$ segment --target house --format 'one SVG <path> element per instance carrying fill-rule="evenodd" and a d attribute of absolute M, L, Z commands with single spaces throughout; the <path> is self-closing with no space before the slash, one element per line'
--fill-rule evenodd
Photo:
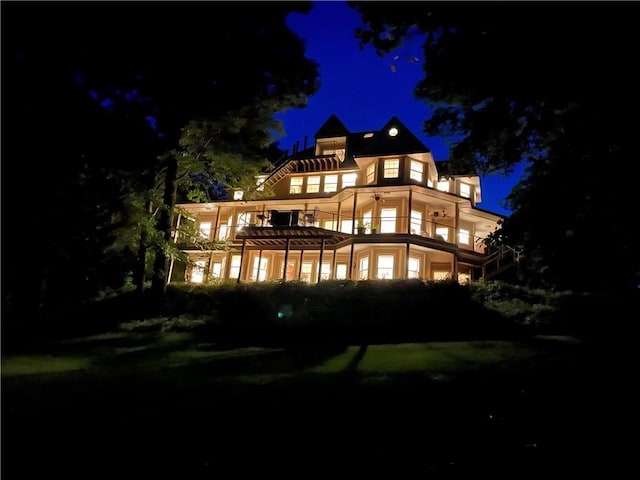
<path fill-rule="evenodd" d="M 175 234 L 175 239 L 191 261 L 188 265 L 171 264 L 170 281 L 207 282 L 217 279 L 249 282 L 269 280 L 298 280 L 314 283 L 330 279 L 393 279 L 414 278 L 433 280 L 456 278 L 462 283 L 485 277 L 487 264 L 491 257 L 482 241 L 500 224 L 501 216 L 477 207 L 482 197 L 479 175 L 451 175 L 443 162 L 435 162 L 429 149 L 395 116 L 378 130 L 350 132 L 337 116 L 333 115 L 316 132 L 313 146 L 294 147 L 292 154 L 277 163 L 269 174 L 259 179 L 260 187 L 269 187 L 273 196 L 254 200 L 245 199 L 242 191 L 234 191 L 230 200 L 177 205 L 182 212 L 177 221 L 194 221 L 196 231 L 205 242 L 192 242 Z"/>

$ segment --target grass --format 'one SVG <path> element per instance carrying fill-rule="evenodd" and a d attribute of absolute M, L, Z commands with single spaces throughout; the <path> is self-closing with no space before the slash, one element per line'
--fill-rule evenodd
<path fill-rule="evenodd" d="M 580 458 L 601 458 L 605 447 L 594 434 L 615 414 L 608 403 L 594 403 L 594 389 L 605 389 L 609 398 L 621 398 L 615 370 L 587 345 L 569 338 L 548 337 L 530 341 L 494 340 L 367 345 L 301 345 L 287 348 L 239 347 L 204 341 L 190 332 L 126 330 L 34 346 L 33 350 L 3 357 L 3 478 L 37 478 L 47 474 L 69 478 L 173 476 L 177 478 L 202 478 L 293 473 L 299 478 L 312 475 L 363 474 L 432 476 L 508 472 L 521 478 L 530 473 L 591 471 L 575 463 Z"/>

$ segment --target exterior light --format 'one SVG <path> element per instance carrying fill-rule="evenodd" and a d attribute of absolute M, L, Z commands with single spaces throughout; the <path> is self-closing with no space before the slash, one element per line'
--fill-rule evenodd
<path fill-rule="evenodd" d="M 391 127 L 388 131 L 389 136 L 390 136 L 394 137 L 398 135 L 399 132 L 397 128 L 395 127 Z"/>

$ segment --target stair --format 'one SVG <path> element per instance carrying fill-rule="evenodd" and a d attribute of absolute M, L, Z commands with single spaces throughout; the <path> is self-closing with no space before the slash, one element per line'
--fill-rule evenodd
<path fill-rule="evenodd" d="M 520 253 L 514 248 L 507 245 L 500 245 L 497 250 L 489 255 L 483 264 L 484 276 L 486 280 L 494 279 L 517 265 L 520 260 Z"/>

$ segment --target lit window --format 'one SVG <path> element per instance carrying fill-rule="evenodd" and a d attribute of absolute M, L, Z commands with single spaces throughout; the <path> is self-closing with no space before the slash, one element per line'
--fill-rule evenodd
<path fill-rule="evenodd" d="M 394 257 L 391 255 L 378 255 L 377 272 L 377 279 L 393 279 L 394 261 Z"/>
<path fill-rule="evenodd" d="M 343 188 L 356 185 L 357 175 L 356 173 L 348 173 L 342 175 L 342 188 Z"/>
<path fill-rule="evenodd" d="M 384 178 L 397 178 L 399 175 L 399 163 L 400 163 L 398 159 L 391 160 L 384 160 Z"/>
<path fill-rule="evenodd" d="M 328 175 L 326 176 L 325 177 L 324 188 L 324 192 L 337 192 L 338 176 L 336 175 Z"/>
<path fill-rule="evenodd" d="M 411 212 L 411 216 L 410 233 L 420 235 L 422 231 L 422 212 L 413 210 Z"/>
<path fill-rule="evenodd" d="M 265 181 L 268 177 L 268 175 L 260 175 L 258 176 L 257 177 L 256 183 L 257 187 L 256 190 L 259 191 L 264 191 L 264 183 Z"/>
<path fill-rule="evenodd" d="M 395 233 L 396 229 L 396 208 L 381 208 L 381 212 L 380 233 Z"/>
<path fill-rule="evenodd" d="M 204 279 L 204 274 L 206 266 L 206 260 L 198 260 L 192 268 L 191 275 L 191 283 L 202 283 Z"/>
<path fill-rule="evenodd" d="M 459 243 L 466 244 L 468 245 L 470 242 L 470 234 L 469 230 L 463 229 L 459 229 L 458 235 L 458 239 Z"/>
<path fill-rule="evenodd" d="M 240 274 L 241 256 L 239 255 L 233 255 L 231 258 L 231 262 L 230 269 L 229 278 L 236 279 L 238 278 Z"/>
<path fill-rule="evenodd" d="M 321 265 L 321 269 L 320 276 L 321 280 L 329 280 L 330 278 L 331 271 L 331 267 L 330 263 L 324 263 Z"/>
<path fill-rule="evenodd" d="M 447 241 L 448 241 L 448 237 L 449 229 L 448 227 L 437 227 L 436 230 L 436 238 L 441 237 L 442 240 Z"/>
<path fill-rule="evenodd" d="M 346 233 L 350 234 L 353 233 L 353 220 L 342 220 L 341 222 L 341 226 L 340 230 L 342 233 Z"/>
<path fill-rule="evenodd" d="M 460 195 L 465 198 L 470 198 L 471 196 L 471 187 L 470 185 L 465 183 L 461 183 L 460 186 Z"/>
<path fill-rule="evenodd" d="M 469 284 L 471 280 L 471 277 L 469 273 L 459 273 L 458 276 L 458 282 L 461 284 Z"/>
<path fill-rule="evenodd" d="M 291 178 L 290 187 L 290 194 L 295 194 L 302 193 L 303 177 L 293 177 Z"/>
<path fill-rule="evenodd" d="M 304 281 L 305 282 L 310 283 L 311 279 L 312 270 L 312 266 L 313 266 L 311 262 L 303 262 L 301 268 L 301 275 L 300 280 Z"/>
<path fill-rule="evenodd" d="M 243 193 L 245 193 L 241 190 L 235 190 L 233 194 L 233 200 L 242 200 L 243 198 Z"/>
<path fill-rule="evenodd" d="M 237 231 L 238 231 L 242 230 L 245 226 L 249 226 L 251 223 L 251 212 L 243 212 L 237 215 Z"/>
<path fill-rule="evenodd" d="M 221 225 L 219 231 L 219 240 L 223 241 L 228 240 L 230 229 L 232 225 L 232 217 L 229 217 L 226 225 L 224 224 Z"/>
<path fill-rule="evenodd" d="M 320 176 L 311 176 L 307 178 L 307 187 L 306 192 L 309 193 L 318 193 L 320 190 Z"/>
<path fill-rule="evenodd" d="M 210 235 L 211 231 L 211 222 L 201 222 L 199 226 L 199 233 L 202 238 L 204 238 L 208 239 Z"/>
<path fill-rule="evenodd" d="M 446 271 L 433 271 L 432 275 L 434 280 L 438 281 L 447 280 L 450 278 L 450 272 Z"/>
<path fill-rule="evenodd" d="M 419 182 L 423 182 L 423 177 L 424 165 L 422 162 L 411 160 L 410 169 L 410 178 Z"/>
<path fill-rule="evenodd" d="M 323 228 L 327 229 L 328 230 L 335 230 L 336 228 L 337 222 L 334 220 L 325 220 L 323 223 Z"/>
<path fill-rule="evenodd" d="M 411 257 L 409 258 L 408 267 L 408 278 L 420 278 L 420 259 L 415 257 Z"/>
<path fill-rule="evenodd" d="M 373 137 L 374 133 L 372 132 L 368 132 L 363 135 L 364 138 L 369 138 Z"/>
<path fill-rule="evenodd" d="M 363 224 L 366 228 L 366 233 L 370 233 L 371 232 L 372 218 L 372 211 L 368 211 L 363 214 L 362 220 Z"/>
<path fill-rule="evenodd" d="M 337 264 L 336 267 L 336 279 L 346 279 L 347 277 L 347 264 Z"/>
<path fill-rule="evenodd" d="M 427 182 L 427 186 L 431 188 L 433 188 L 433 184 L 434 185 L 432 180 L 430 179 L 428 179 Z"/>
<path fill-rule="evenodd" d="M 216 263 L 212 263 L 211 270 L 211 274 L 212 278 L 214 278 L 218 279 L 222 278 L 222 263 L 220 262 L 214 262 Z"/>
<path fill-rule="evenodd" d="M 447 180 L 442 180 L 437 183 L 437 189 L 444 192 L 449 192 L 449 181 Z"/>
<path fill-rule="evenodd" d="M 251 280 L 256 281 L 256 279 L 259 281 L 264 281 L 266 278 L 268 259 L 266 258 L 255 257 L 254 259 L 252 272 L 251 276 Z"/>
<path fill-rule="evenodd" d="M 336 149 L 335 155 L 336 155 L 340 162 L 343 162 L 345 157 L 345 149 Z"/>
<path fill-rule="evenodd" d="M 367 168 L 366 173 L 366 183 L 369 184 L 374 182 L 375 180 L 375 163 L 371 163 Z"/>
<path fill-rule="evenodd" d="M 368 257 L 364 257 L 360 259 L 359 266 L 359 280 L 367 280 L 369 275 L 369 259 Z"/>

